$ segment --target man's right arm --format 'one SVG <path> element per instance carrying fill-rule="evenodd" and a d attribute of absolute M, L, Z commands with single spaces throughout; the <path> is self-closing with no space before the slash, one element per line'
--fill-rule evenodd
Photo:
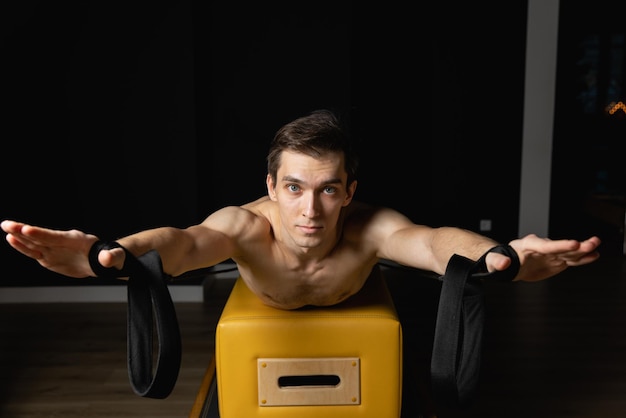
<path fill-rule="evenodd" d="M 234 253 L 236 239 L 231 234 L 215 228 L 216 224 L 216 218 L 220 218 L 222 222 L 226 222 L 231 216 L 222 209 L 209 217 L 203 223 L 183 229 L 171 227 L 164 227 L 143 231 L 117 240 L 117 242 L 134 255 L 139 256 L 153 249 L 157 250 L 161 258 L 164 272 L 174 277 L 189 271 L 213 266 L 232 257 Z M 98 259 L 103 265 L 103 254 Z M 118 262 L 115 266 L 119 268 L 124 265 Z"/>
<path fill-rule="evenodd" d="M 201 224 L 182 229 L 171 227 L 163 227 L 147 230 L 115 240 L 134 255 L 139 256 L 153 249 L 157 250 L 162 260 L 164 272 L 172 276 L 176 276 L 191 270 L 212 266 L 233 257 L 235 245 L 233 236 L 225 232 L 227 227 L 238 223 L 236 215 L 243 210 L 239 208 L 225 208 L 214 213 Z M 7 233 L 6 240 L 14 249 L 31 258 L 47 269 L 70 277 L 81 278 L 95 275 L 89 264 L 88 255 L 92 245 L 99 240 L 97 236 L 76 230 L 57 230 L 39 227 L 9 220 L 1 222 L 1 228 Z M 115 248 L 108 250 L 102 250 L 98 255 L 98 260 L 103 267 L 114 267 L 120 270 L 124 265 L 126 255 L 123 249 Z"/>

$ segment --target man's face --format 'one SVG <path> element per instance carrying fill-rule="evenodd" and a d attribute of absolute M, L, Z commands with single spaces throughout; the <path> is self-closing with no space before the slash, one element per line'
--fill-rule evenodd
<path fill-rule="evenodd" d="M 314 248 L 326 242 L 335 245 L 337 234 L 337 222 L 342 208 L 349 204 L 353 196 L 356 185 L 355 181 L 346 189 L 347 174 L 344 168 L 344 158 L 343 153 L 329 153 L 318 159 L 303 154 L 290 151 L 283 151 L 281 157 L 281 161 L 274 185 L 269 174 L 266 181 L 269 197 L 278 204 L 281 226 L 282 239 L 286 241 L 290 239 L 297 246 L 303 248 Z"/>

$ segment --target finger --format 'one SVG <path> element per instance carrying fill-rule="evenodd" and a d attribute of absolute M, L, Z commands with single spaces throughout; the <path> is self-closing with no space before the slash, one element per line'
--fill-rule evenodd
<path fill-rule="evenodd" d="M 60 231 L 24 224 L 21 229 L 21 234 L 33 241 L 42 244 L 53 245 L 59 242 L 66 237 L 67 233 L 66 231 Z"/>
<path fill-rule="evenodd" d="M 507 269 L 511 264 L 511 259 L 508 257 L 506 255 L 494 252 L 489 252 L 486 257 L 485 262 L 487 266 L 487 272 L 493 272 L 494 270 L 501 271 Z"/>
<path fill-rule="evenodd" d="M 25 255 L 34 259 L 38 260 L 43 258 L 43 253 L 40 246 L 34 245 L 31 241 L 27 240 L 22 240 L 17 236 L 9 233 L 6 237 L 7 242 L 15 249 L 19 252 Z"/>
<path fill-rule="evenodd" d="M 589 239 L 581 242 L 580 241 L 578 248 L 572 251 L 567 251 L 560 254 L 561 257 L 565 259 L 574 261 L 583 259 L 589 255 L 591 260 L 595 260 L 599 255 L 596 250 L 600 244 L 601 241 L 597 237 L 593 237 Z"/>
<path fill-rule="evenodd" d="M 530 235 L 523 239 L 519 240 L 517 244 L 523 252 L 535 252 L 543 254 L 563 255 L 567 254 L 576 257 L 582 253 L 588 252 L 589 250 L 593 248 L 593 242 L 586 243 L 586 248 L 581 249 L 581 242 L 569 239 L 553 240 L 546 238 L 541 238 L 534 235 Z"/>
<path fill-rule="evenodd" d="M 584 254 L 584 255 L 580 256 L 577 258 L 569 260 L 566 260 L 568 266 L 578 266 L 591 263 L 592 262 L 596 260 L 600 257 L 599 253 L 594 251 L 594 252 Z"/>
<path fill-rule="evenodd" d="M 600 246 L 601 242 L 600 238 L 596 236 L 594 236 L 580 243 L 580 249 L 585 252 L 590 252 L 596 249 Z"/>
<path fill-rule="evenodd" d="M 104 267 L 115 267 L 119 269 L 123 268 L 125 256 L 124 250 L 120 248 L 114 248 L 107 250 L 102 250 L 98 255 L 98 262 Z"/>
<path fill-rule="evenodd" d="M 14 221 L 4 220 L 1 225 L 2 229 L 7 233 L 20 240 L 23 245 L 27 245 L 27 243 L 37 244 L 41 244 L 46 241 L 41 239 L 47 235 L 42 228 L 32 226 Z"/>
<path fill-rule="evenodd" d="M 21 233 L 21 229 L 24 225 L 25 224 L 9 220 L 4 220 L 0 225 L 0 226 L 4 232 L 12 234 L 19 234 Z"/>

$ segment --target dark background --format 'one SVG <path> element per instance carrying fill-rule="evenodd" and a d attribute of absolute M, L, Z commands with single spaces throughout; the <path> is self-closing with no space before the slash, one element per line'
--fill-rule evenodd
<path fill-rule="evenodd" d="M 601 249 L 606 255 L 626 254 L 626 242 L 624 238 L 626 196 L 626 109 L 621 109 L 610 115 L 607 111 L 612 102 L 626 104 L 626 21 L 618 10 L 621 3 L 615 0 L 604 0 L 596 2 L 573 2 L 561 1 L 559 29 L 559 45 L 554 122 L 552 181 L 550 208 L 550 231 L 554 237 L 563 237 L 573 233 L 584 236 L 592 233 L 601 236 L 603 243 Z"/>
<path fill-rule="evenodd" d="M 362 3 L 322 0 L 313 3 L 221 2 L 113 1 L 19 2 L 3 7 L 1 92 L 2 112 L 2 199 L 0 217 L 61 229 L 77 228 L 109 239 L 161 225 L 185 226 L 196 223 L 221 206 L 246 203 L 265 193 L 265 153 L 275 131 L 283 124 L 316 108 L 332 108 L 347 121 L 360 150 L 362 160 L 357 199 L 398 208 L 417 223 L 458 226 L 478 231 L 480 219 L 492 219 L 494 229 L 487 234 L 502 242 L 517 237 L 522 135 L 527 0 L 480 4 L 457 1 L 440 5 L 379 5 L 370 9 Z M 578 170 L 581 188 L 555 173 L 551 219 L 561 219 L 553 229 L 556 234 L 583 239 L 597 224 L 580 203 L 589 193 L 593 172 Z M 0 245 L 1 285 L 81 284 L 47 271 L 5 245 Z M 566 166 L 554 163 L 554 169 L 570 172 L 569 146 L 560 145 L 578 131 L 571 122 L 555 125 L 555 156 L 565 154 Z M 585 26 L 571 24 L 560 36 L 560 44 Z M 569 66 L 579 51 L 572 47 L 558 65 Z M 616 174 L 617 198 L 624 193 L 623 171 Z M 568 10 L 568 19 L 581 19 L 582 6 Z M 576 145 L 577 155 L 583 160 L 588 142 Z"/>

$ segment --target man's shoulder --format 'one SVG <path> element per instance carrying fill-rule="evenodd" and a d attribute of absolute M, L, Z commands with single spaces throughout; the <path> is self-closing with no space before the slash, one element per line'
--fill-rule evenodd
<path fill-rule="evenodd" d="M 249 222 L 252 218 L 267 219 L 270 208 L 269 207 L 272 202 L 267 198 L 260 198 L 256 200 L 242 205 L 231 205 L 223 207 L 209 215 L 206 221 L 223 220 L 227 220 L 232 223 L 243 222 Z"/>
<path fill-rule="evenodd" d="M 264 199 L 260 199 L 239 206 L 235 205 L 226 206 L 212 213 L 203 223 L 203 225 L 212 229 L 221 231 L 230 236 L 248 236 L 258 234 L 265 234 L 270 226 L 269 208 L 266 207 L 267 203 L 264 203 Z"/>
<path fill-rule="evenodd" d="M 276 203 L 266 196 L 234 208 L 232 210 L 239 212 L 238 219 L 244 219 L 245 222 L 260 222 L 264 227 L 267 225 L 272 224 L 272 219 L 276 217 L 274 215 Z"/>
<path fill-rule="evenodd" d="M 259 216 L 267 218 L 270 210 L 274 203 L 268 196 L 264 196 L 255 200 L 242 205 L 238 207 L 238 209 L 246 211 L 255 216 Z"/>

